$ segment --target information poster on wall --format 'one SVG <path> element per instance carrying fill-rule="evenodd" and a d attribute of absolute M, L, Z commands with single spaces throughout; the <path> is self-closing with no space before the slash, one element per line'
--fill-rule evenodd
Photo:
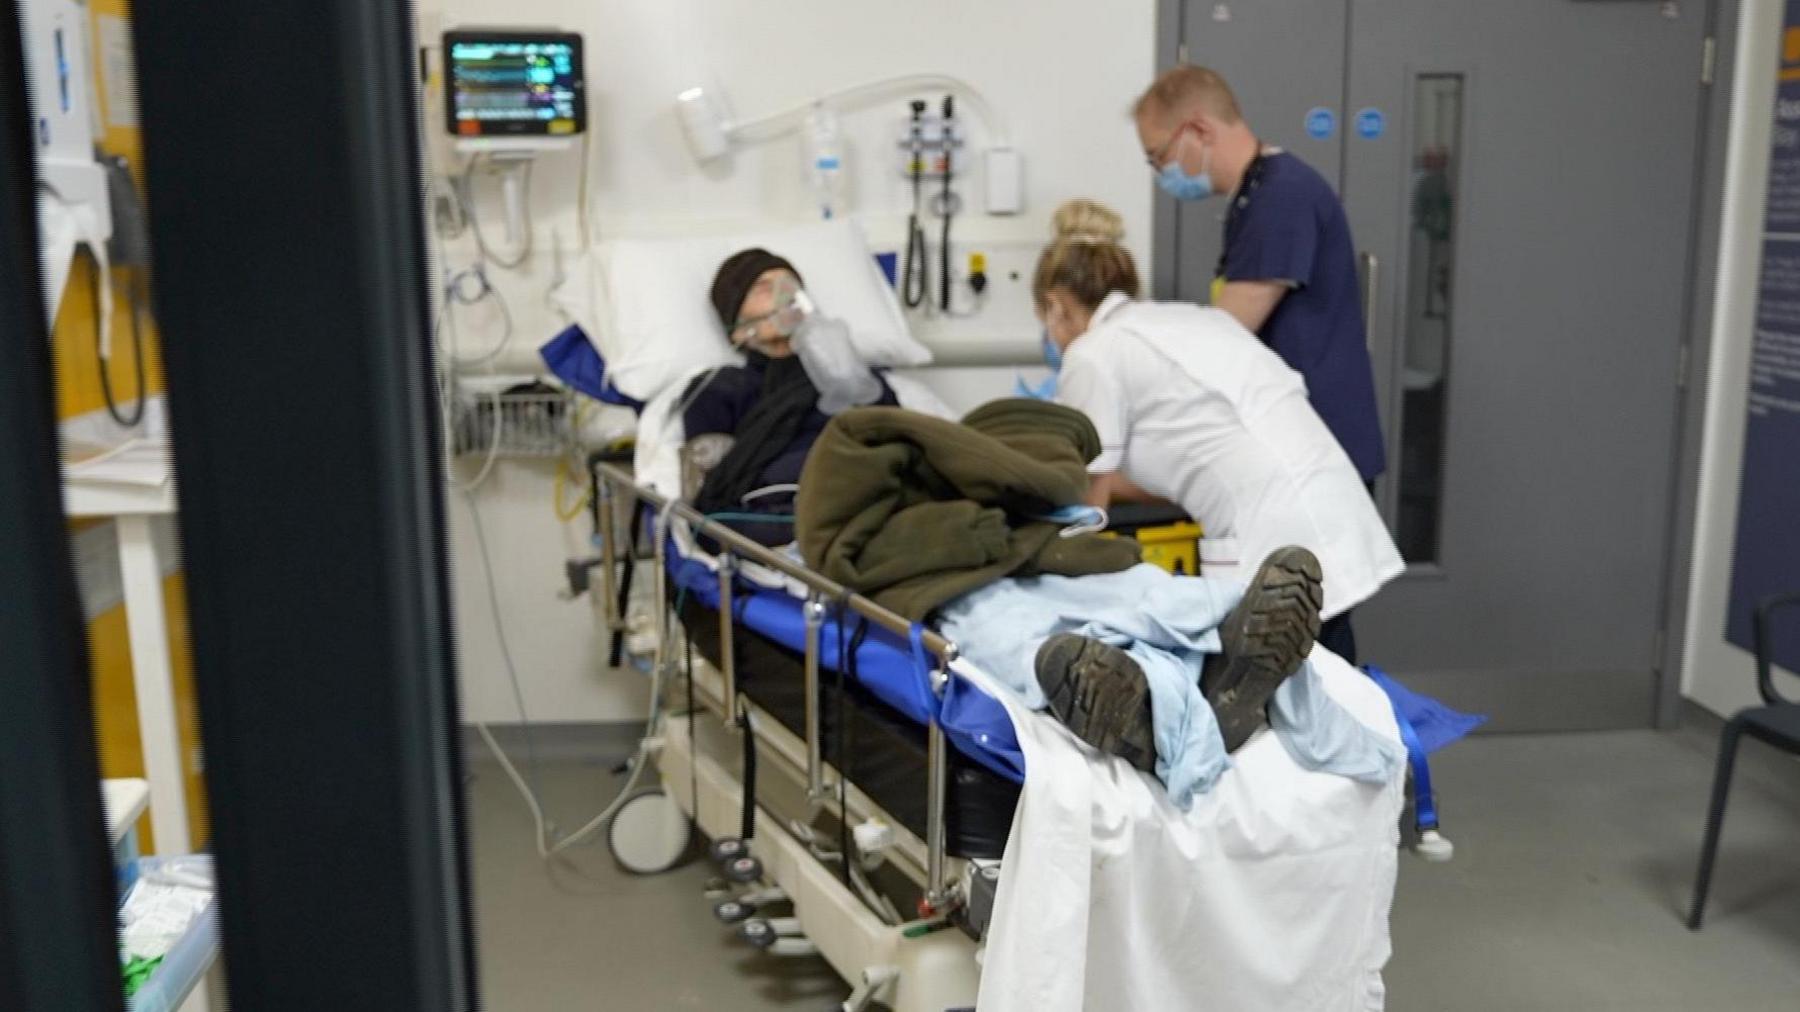
<path fill-rule="evenodd" d="M 1726 636 L 1731 643 L 1752 650 L 1752 614 L 1758 601 L 1771 594 L 1800 590 L 1800 0 L 1787 0 L 1776 89 L 1770 176 L 1763 235 L 1762 262 L 1746 413 L 1744 456 Z M 1800 670 L 1800 616 L 1790 612 L 1775 624 L 1775 662 L 1790 670 Z"/>

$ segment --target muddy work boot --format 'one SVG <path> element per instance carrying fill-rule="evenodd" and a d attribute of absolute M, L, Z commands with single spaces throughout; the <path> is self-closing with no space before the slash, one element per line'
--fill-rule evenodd
<path fill-rule="evenodd" d="M 1317 558 L 1306 548 L 1291 546 L 1278 549 L 1265 558 L 1241 600 L 1220 625 L 1221 653 L 1207 658 L 1203 671 L 1202 692 L 1214 710 L 1227 752 L 1235 752 L 1266 720 L 1266 706 L 1279 685 L 1295 672 L 1309 654 L 1319 632 L 1322 601 L 1322 572 Z"/>
<path fill-rule="evenodd" d="M 1122 758 L 1141 771 L 1153 772 L 1156 758 L 1148 682 L 1140 666 L 1124 651 L 1091 638 L 1070 634 L 1059 634 L 1047 639 L 1036 654 L 1035 667 L 1038 681 L 1047 698 L 1049 710 L 1079 738 L 1101 752 Z"/>

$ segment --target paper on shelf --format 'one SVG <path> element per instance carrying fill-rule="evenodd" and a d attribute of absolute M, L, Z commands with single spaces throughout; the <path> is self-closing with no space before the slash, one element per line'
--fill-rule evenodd
<path fill-rule="evenodd" d="M 161 488 L 169 483 L 172 472 L 167 441 L 134 438 L 112 447 L 99 447 L 84 443 L 71 443 L 65 449 L 65 471 L 67 479 L 74 482 L 126 485 L 148 488 Z"/>

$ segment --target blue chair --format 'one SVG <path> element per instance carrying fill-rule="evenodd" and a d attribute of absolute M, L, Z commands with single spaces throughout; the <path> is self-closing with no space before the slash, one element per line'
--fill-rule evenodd
<path fill-rule="evenodd" d="M 1771 671 L 1770 621 L 1773 615 L 1781 609 L 1800 604 L 1800 591 L 1769 597 L 1759 603 L 1752 617 L 1752 631 L 1759 692 L 1766 705 L 1744 709 L 1731 718 L 1723 729 L 1705 838 L 1701 854 L 1692 908 L 1688 921 L 1690 930 L 1698 930 L 1701 926 L 1739 740 L 1744 733 L 1792 754 L 1800 755 L 1800 702 L 1787 701 L 1774 688 Z"/>

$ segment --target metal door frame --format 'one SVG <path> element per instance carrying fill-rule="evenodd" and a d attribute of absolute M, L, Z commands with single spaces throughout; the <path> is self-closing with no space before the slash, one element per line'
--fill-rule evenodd
<path fill-rule="evenodd" d="M 1744 0 L 1707 0 L 1704 36 L 1712 41 L 1710 57 L 1708 92 L 1701 104 L 1694 161 L 1695 199 L 1690 218 L 1689 270 L 1684 298 L 1687 314 L 1681 386 L 1674 397 L 1677 460 L 1671 474 L 1662 595 L 1664 600 L 1653 724 L 1661 730 L 1678 726 L 1682 709 L 1682 669 L 1699 500 L 1706 400 L 1713 343 L 1712 320 L 1717 299 L 1717 271 L 1722 223 L 1731 98 L 1736 72 L 1736 49 Z"/>
<path fill-rule="evenodd" d="M 1706 0 L 1703 36 L 1712 39 L 1712 79 L 1700 107 L 1694 163 L 1695 197 L 1690 211 L 1688 263 L 1685 280 L 1684 383 L 1672 393 L 1676 460 L 1669 481 L 1659 623 L 1659 647 L 1651 712 L 1655 728 L 1675 727 L 1681 711 L 1681 671 L 1698 501 L 1705 401 L 1712 343 L 1711 320 L 1716 296 L 1716 272 L 1724 183 L 1724 134 L 1729 128 L 1729 109 L 1742 0 Z M 1176 203 L 1156 190 L 1153 179 L 1148 182 L 1154 193 L 1151 288 L 1156 298 L 1170 297 L 1179 268 L 1180 226 Z M 1184 0 L 1158 0 L 1155 65 L 1158 72 L 1174 65 L 1182 55 L 1186 25 Z M 1392 487 L 1383 487 L 1383 506 L 1392 498 Z M 1346 32 L 1354 31 L 1354 0 Z M 1406 577 L 1431 578 L 1427 568 Z M 1696 83 L 1702 69 L 1696 61 Z"/>
<path fill-rule="evenodd" d="M 443 441 L 433 378 L 412 7 L 401 0 L 269 0 L 228 10 L 187 0 L 137 0 L 134 17 L 158 314 L 162 327 L 190 613 L 230 1000 L 239 1009 L 377 1008 L 402 1012 L 475 1008 L 478 998 L 470 910 L 445 533 Z"/>

